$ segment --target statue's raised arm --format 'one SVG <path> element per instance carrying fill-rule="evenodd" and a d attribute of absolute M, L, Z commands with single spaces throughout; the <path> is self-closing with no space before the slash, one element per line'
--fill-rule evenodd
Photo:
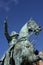
<path fill-rule="evenodd" d="M 7 16 L 4 21 L 4 33 L 8 41 L 8 44 L 12 39 L 13 38 L 9 35 L 8 30 L 7 20 Z"/>

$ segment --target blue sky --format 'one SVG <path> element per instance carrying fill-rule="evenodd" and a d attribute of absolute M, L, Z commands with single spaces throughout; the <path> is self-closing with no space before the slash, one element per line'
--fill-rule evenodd
<path fill-rule="evenodd" d="M 34 20 L 35 18 L 35 20 L 42 28 L 43 29 L 43 4 L 43 0 L 0 0 L 0 59 L 4 53 L 8 48 L 8 44 L 4 34 L 4 20 L 7 15 L 8 17 L 8 28 L 9 34 L 13 31 L 19 32 L 22 26 L 32 17 Z M 37 38 L 36 43 L 37 45 L 34 47 L 40 51 L 41 50 L 43 50 L 43 30 L 39 34 L 38 40 Z"/>

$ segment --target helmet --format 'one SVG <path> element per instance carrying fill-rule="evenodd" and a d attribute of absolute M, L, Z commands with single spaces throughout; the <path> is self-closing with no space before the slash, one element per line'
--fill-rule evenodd
<path fill-rule="evenodd" d="M 17 36 L 19 36 L 19 34 L 14 31 L 13 31 L 10 36 L 12 37 Z"/>

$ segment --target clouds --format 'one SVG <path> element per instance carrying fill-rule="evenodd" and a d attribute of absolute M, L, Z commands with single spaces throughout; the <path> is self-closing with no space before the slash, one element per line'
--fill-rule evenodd
<path fill-rule="evenodd" d="M 0 0 L 0 9 L 2 9 L 8 12 L 11 8 L 12 4 L 14 6 L 18 4 L 18 0 Z"/>

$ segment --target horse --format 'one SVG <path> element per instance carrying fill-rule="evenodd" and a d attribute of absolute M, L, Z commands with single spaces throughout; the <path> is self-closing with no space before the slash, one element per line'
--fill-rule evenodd
<path fill-rule="evenodd" d="M 18 38 L 17 44 L 15 45 L 15 48 L 14 48 L 14 54 L 13 54 L 13 58 L 14 58 L 15 62 L 16 65 L 21 65 L 23 63 L 23 61 L 25 59 L 25 61 L 28 60 L 28 62 L 32 63 L 32 62 L 35 62 L 41 59 L 43 59 L 42 57 L 43 57 L 43 55 L 40 55 L 38 53 L 37 54 L 33 45 L 31 44 L 31 42 L 29 41 L 29 39 L 28 39 L 30 36 L 34 34 L 36 35 L 38 35 L 39 32 L 41 31 L 41 27 L 38 24 L 36 24 L 36 22 L 34 20 L 30 19 L 21 29 L 19 33 L 19 37 Z M 29 34 L 31 32 L 31 34 Z M 24 63 L 23 65 L 25 65 Z M 25 63 L 25 62 L 24 62 Z M 27 65 L 27 64 L 26 65 Z"/>

